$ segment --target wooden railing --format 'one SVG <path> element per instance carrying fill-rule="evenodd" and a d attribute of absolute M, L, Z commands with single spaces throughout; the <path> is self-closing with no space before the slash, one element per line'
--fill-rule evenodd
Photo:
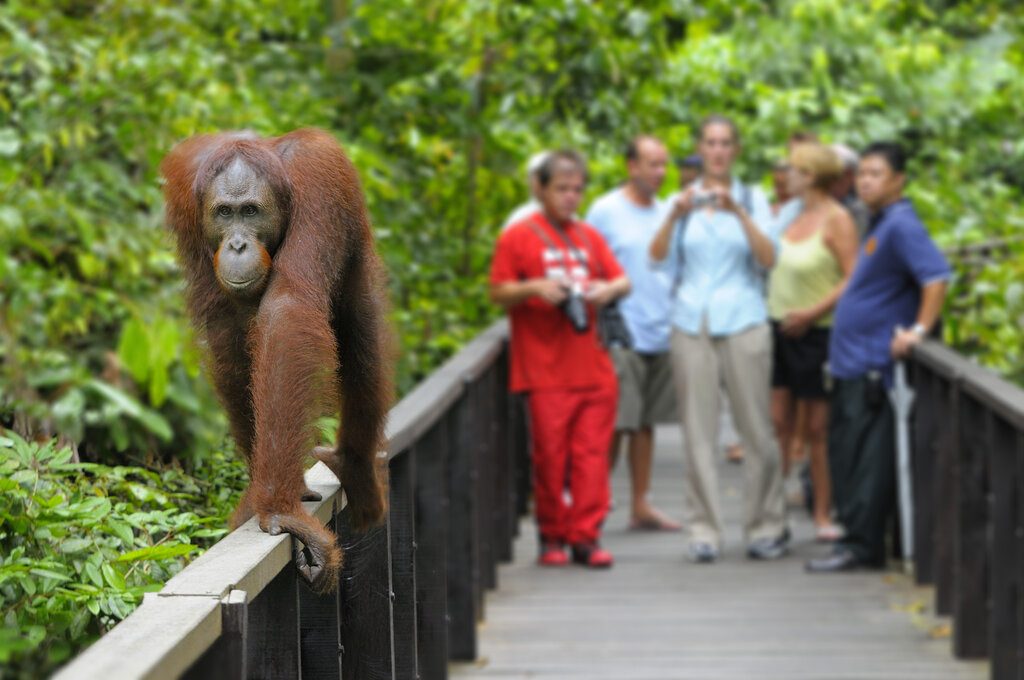
<path fill-rule="evenodd" d="M 308 589 L 292 565 L 293 539 L 287 535 L 271 536 L 260 531 L 254 519 L 231 533 L 169 581 L 159 593 L 150 594 L 136 611 L 58 673 L 59 680 L 151 678 L 315 678 L 378 679 L 446 678 L 448 659 L 472 660 L 477 654 L 476 624 L 483 618 L 484 590 L 497 586 L 497 562 L 509 560 L 520 514 L 525 513 L 528 476 L 526 431 L 521 405 L 507 391 L 507 323 L 495 323 L 410 393 L 390 411 L 387 449 L 390 505 L 386 524 L 359 536 L 348 530 L 344 497 L 331 473 L 320 463 L 307 472 L 308 485 L 322 494 L 324 500 L 304 505 L 338 533 L 346 555 L 338 593 L 320 597 Z"/>
<path fill-rule="evenodd" d="M 953 653 L 961 658 L 990 658 L 992 679 L 1024 679 L 1024 391 L 938 343 L 927 342 L 915 349 L 911 364 L 915 391 L 913 469 L 915 485 L 915 572 L 918 583 L 935 585 L 937 612 L 953 616 Z"/>

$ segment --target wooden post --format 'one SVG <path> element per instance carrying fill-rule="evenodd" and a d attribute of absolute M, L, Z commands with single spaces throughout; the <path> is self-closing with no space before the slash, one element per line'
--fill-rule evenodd
<path fill-rule="evenodd" d="M 521 394 L 512 395 L 511 404 L 511 427 L 514 441 L 513 452 L 516 462 L 516 515 L 520 518 L 526 515 L 529 510 L 529 500 L 532 493 L 532 475 L 531 446 L 527 410 L 526 396 Z"/>
<path fill-rule="evenodd" d="M 943 500 L 935 507 L 936 523 L 934 560 L 935 606 L 936 612 L 941 615 L 951 615 L 953 611 L 954 571 L 954 535 L 956 531 L 956 512 L 958 493 L 958 475 L 960 440 L 960 397 L 959 380 L 938 379 L 938 394 L 939 428 L 936 451 L 938 473 L 935 481 L 934 498 Z"/>
<path fill-rule="evenodd" d="M 241 590 L 232 590 L 220 601 L 222 628 L 220 638 L 181 676 L 185 680 L 205 680 L 209 678 L 220 678 L 224 680 L 247 680 L 247 621 L 248 617 L 247 594 Z"/>
<path fill-rule="evenodd" d="M 299 621 L 302 677 L 329 680 L 340 680 L 341 676 L 340 600 L 338 591 L 327 595 L 319 595 L 311 590 L 305 582 L 299 579 Z M 337 523 L 335 518 L 327 526 L 333 532 Z M 331 516 L 336 518 L 336 507 Z"/>
<path fill-rule="evenodd" d="M 293 566 L 286 566 L 249 605 L 249 618 L 247 642 L 247 666 L 249 678 L 265 678 L 269 680 L 286 680 L 301 678 L 300 659 L 297 572 Z"/>
<path fill-rule="evenodd" d="M 913 445 L 912 458 L 914 505 L 914 574 L 918 584 L 931 584 L 934 580 L 935 522 L 935 495 L 938 422 L 941 416 L 936 376 L 932 371 L 918 363 L 914 363 L 913 381 L 916 397 L 913 413 L 913 428 L 912 435 Z"/>
<path fill-rule="evenodd" d="M 393 609 L 395 656 L 395 677 L 399 679 L 414 679 L 418 677 L 417 656 L 416 583 L 417 546 L 416 542 L 414 489 L 416 473 L 416 452 L 411 449 L 400 453 L 391 460 L 390 508 L 391 528 L 391 573 L 393 588 Z"/>
<path fill-rule="evenodd" d="M 491 424 L 494 416 L 493 405 L 490 400 L 485 377 L 481 376 L 469 386 L 468 391 L 476 405 L 475 411 L 476 423 L 475 429 L 477 465 L 479 472 L 477 480 L 477 499 L 480 516 L 478 543 L 479 552 L 478 563 L 480 567 L 481 582 L 485 589 L 497 588 L 496 547 L 492 529 L 495 499 L 494 495 L 496 467 L 494 460 L 493 436 L 491 432 Z M 481 598 L 481 614 L 483 614 L 483 599 Z"/>
<path fill-rule="evenodd" d="M 475 416 L 474 402 L 467 391 L 460 399 L 449 414 L 448 431 L 449 435 L 447 477 L 449 496 L 447 578 L 448 600 L 448 638 L 450 659 L 470 661 L 477 657 L 477 643 L 476 626 L 478 618 L 477 605 L 481 589 L 476 547 L 476 540 L 479 534 L 479 518 L 474 487 L 476 468 L 474 449 L 477 443 L 473 436 Z"/>
<path fill-rule="evenodd" d="M 374 528 L 364 534 L 357 534 L 350 529 L 347 509 L 338 515 L 339 537 L 346 553 L 342 576 L 341 611 L 342 672 L 344 680 L 376 680 L 394 677 L 394 647 L 391 596 L 389 524 Z"/>
<path fill-rule="evenodd" d="M 991 678 L 1024 680 L 1024 525 L 1022 507 L 1024 499 L 1024 434 L 1002 419 L 996 417 L 994 424 L 990 479 L 992 497 L 991 614 L 990 618 L 991 644 Z"/>
<path fill-rule="evenodd" d="M 496 544 L 496 560 L 506 563 L 512 560 L 513 515 L 514 517 L 513 498 L 514 490 L 510 451 L 506 425 L 508 413 L 507 400 L 507 393 L 500 379 L 498 366 L 493 365 L 486 371 L 485 378 L 488 390 L 488 397 L 491 402 L 491 433 L 493 445 L 495 467 L 494 512 L 494 532 Z"/>
<path fill-rule="evenodd" d="M 989 558 L 988 530 L 989 524 L 988 493 L 988 461 L 991 449 L 991 414 L 973 397 L 961 392 L 960 403 L 960 442 L 954 542 L 953 645 L 955 655 L 960 658 L 983 658 L 988 654 Z"/>
<path fill-rule="evenodd" d="M 416 530 L 416 565 L 417 649 L 419 675 L 423 678 L 442 680 L 447 677 L 448 652 L 447 633 L 447 556 L 449 503 L 446 475 L 446 462 L 449 439 L 446 419 L 441 418 L 414 447 L 416 454 L 416 478 L 415 482 L 416 504 L 415 520 Z"/>

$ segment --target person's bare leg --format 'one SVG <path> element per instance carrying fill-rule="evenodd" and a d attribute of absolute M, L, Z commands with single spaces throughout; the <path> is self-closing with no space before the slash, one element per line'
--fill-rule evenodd
<path fill-rule="evenodd" d="M 634 520 L 645 518 L 649 509 L 647 497 L 650 488 L 651 472 L 653 457 L 653 433 L 651 427 L 641 427 L 631 437 L 629 443 L 629 462 L 631 477 L 632 505 L 632 516 Z"/>
<path fill-rule="evenodd" d="M 679 524 L 651 505 L 648 497 L 650 489 L 653 460 L 653 427 L 645 426 L 633 433 L 629 440 L 629 460 L 632 488 L 632 528 L 638 528 L 673 531 L 681 528 Z"/>
<path fill-rule="evenodd" d="M 616 430 L 613 435 L 609 452 L 609 473 L 613 472 L 620 456 L 621 447 L 624 431 L 620 430 Z"/>
<path fill-rule="evenodd" d="M 783 453 L 787 463 L 784 472 L 787 473 L 791 467 L 807 459 L 809 442 L 808 437 L 808 402 L 804 400 L 795 400 L 792 407 L 792 418 L 789 439 L 787 443 L 788 449 Z"/>
<path fill-rule="evenodd" d="M 771 392 L 771 415 L 782 458 L 783 474 L 784 479 L 788 476 L 790 465 L 790 448 L 793 429 L 794 411 L 790 390 L 783 388 L 773 388 Z"/>
<path fill-rule="evenodd" d="M 831 508 L 831 490 L 827 451 L 827 428 L 829 408 L 826 400 L 807 400 L 807 436 L 810 447 L 810 467 L 811 479 L 814 491 L 814 505 L 813 512 L 815 525 L 819 528 L 831 526 L 830 512 Z"/>

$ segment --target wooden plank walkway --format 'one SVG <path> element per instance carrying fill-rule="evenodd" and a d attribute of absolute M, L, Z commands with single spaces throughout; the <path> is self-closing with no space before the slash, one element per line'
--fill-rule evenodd
<path fill-rule="evenodd" d="M 532 520 L 524 520 L 513 563 L 500 568 L 498 590 L 487 595 L 486 622 L 480 627 L 480 654 L 477 663 L 451 665 L 451 677 L 456 680 L 554 678 L 600 680 L 775 679 L 781 680 L 868 679 L 930 680 L 987 678 L 986 663 L 957 661 L 951 655 L 949 639 L 941 634 L 943 623 L 930 616 L 932 591 L 913 587 L 905 577 L 888 571 L 809 576 L 802 572 L 803 560 L 828 550 L 812 541 L 811 524 L 802 510 L 790 510 L 795 537 L 791 556 L 774 563 L 754 563 L 745 558 L 740 526 L 742 480 L 740 467 L 723 463 L 719 470 L 728 527 L 723 557 L 714 565 L 695 565 L 685 561 L 682 535 L 628 532 L 628 479 L 624 459 L 614 474 L 613 487 L 618 506 L 607 522 L 604 542 L 618 559 L 610 573 L 579 569 L 547 570 L 536 567 L 536 531 Z M 679 428 L 658 429 L 654 490 L 654 501 L 677 518 L 681 516 L 683 463 Z"/>

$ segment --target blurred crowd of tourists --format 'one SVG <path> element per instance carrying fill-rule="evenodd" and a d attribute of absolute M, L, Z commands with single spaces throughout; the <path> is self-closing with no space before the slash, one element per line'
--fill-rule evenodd
<path fill-rule="evenodd" d="M 693 153 L 676 160 L 679 188 L 666 200 L 659 198 L 671 161 L 670 150 L 654 135 L 637 135 L 624 151 L 625 181 L 602 195 L 579 217 L 589 173 L 583 156 L 570 149 L 540 152 L 527 163 L 531 199 L 510 215 L 498 240 L 491 268 L 491 296 L 511 317 L 510 390 L 525 395 L 531 434 L 534 506 L 540 538 L 539 564 L 555 568 L 573 562 L 596 568 L 610 567 L 615 559 L 599 540 L 611 503 L 609 473 L 625 447 L 631 480 L 630 529 L 685 533 L 685 554 L 696 563 L 715 563 L 722 549 L 724 529 L 718 479 L 720 456 L 743 465 L 745 510 L 742 526 L 750 559 L 777 560 L 788 552 L 787 488 L 802 489 L 818 539 L 832 548 L 806 564 L 807 571 L 826 572 L 884 565 L 887 522 L 895 501 L 895 421 L 887 391 L 892 387 L 893 368 L 937 323 L 951 271 L 904 194 L 907 156 L 900 144 L 881 141 L 858 152 L 843 144 L 825 144 L 810 132 L 794 133 L 771 173 L 772 195 L 736 176 L 734 166 L 741 151 L 741 132 L 729 117 L 714 114 L 700 123 Z M 650 493 L 656 424 L 681 423 L 685 464 L 681 523 L 651 504 Z"/>

